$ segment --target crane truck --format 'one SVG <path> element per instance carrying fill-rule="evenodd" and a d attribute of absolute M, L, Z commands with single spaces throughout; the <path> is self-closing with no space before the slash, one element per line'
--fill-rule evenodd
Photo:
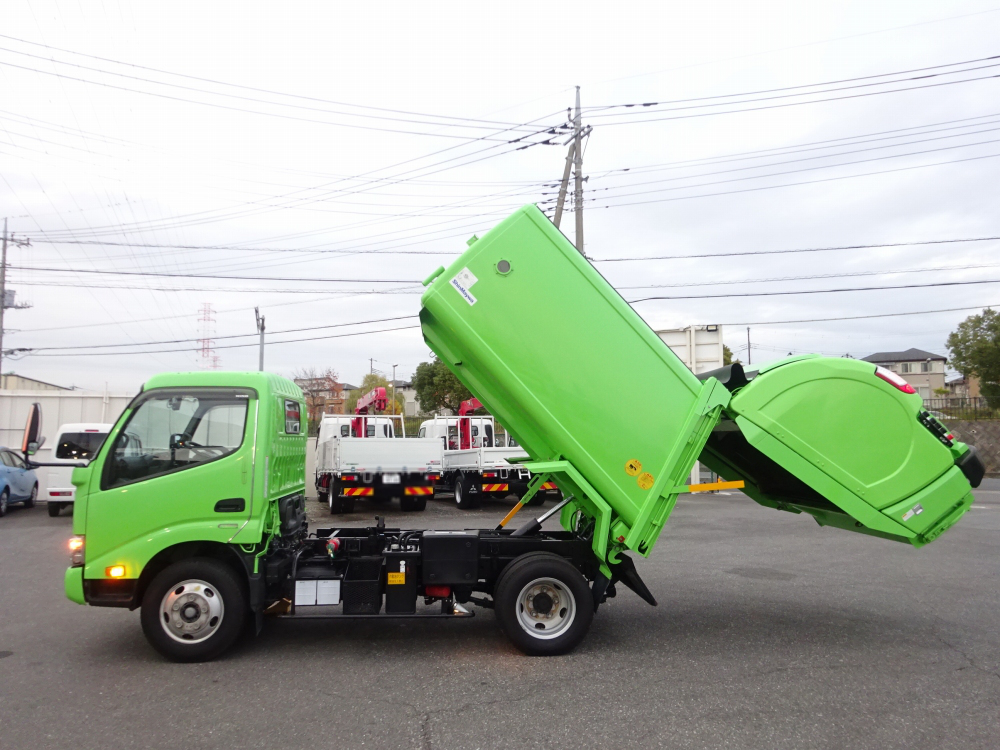
<path fill-rule="evenodd" d="M 514 494 L 520 499 L 526 492 L 532 474 L 527 469 L 511 463 L 507 459 L 526 455 L 507 431 L 498 431 L 491 415 L 475 415 L 483 409 L 483 404 L 474 397 L 461 402 L 457 417 L 436 417 L 421 424 L 419 434 L 440 437 L 445 447 L 442 459 L 440 486 L 452 491 L 456 506 L 464 510 L 478 508 L 483 499 L 502 499 Z M 559 492 L 555 482 L 547 481 L 539 489 L 531 501 L 533 505 L 541 504 L 546 497 L 558 497 Z"/>
<path fill-rule="evenodd" d="M 315 486 L 321 502 L 328 505 L 331 514 L 353 513 L 356 498 L 367 498 L 375 502 L 386 502 L 397 497 L 402 511 L 421 511 L 425 509 L 428 497 L 433 496 L 435 483 L 439 480 L 442 468 L 442 447 L 440 441 L 429 438 L 406 438 L 404 422 L 401 415 L 379 415 L 387 410 L 388 400 L 385 387 L 378 387 L 358 399 L 354 416 L 323 415 L 317 440 Z"/>
<path fill-rule="evenodd" d="M 536 206 L 516 212 L 427 279 L 419 313 L 424 339 L 473 394 L 511 431 L 526 454 L 519 464 L 534 474 L 526 495 L 495 528 L 443 530 L 338 524 L 310 529 L 304 512 L 305 413 L 302 391 L 288 379 L 265 373 L 210 372 L 163 374 L 150 379 L 117 421 L 93 461 L 72 473 L 77 493 L 65 593 L 76 603 L 137 609 L 148 641 L 167 658 L 183 661 L 209 660 L 232 646 L 250 615 L 259 629 L 267 616 L 297 619 L 467 618 L 491 608 L 502 630 L 525 654 L 562 654 L 580 644 L 602 603 L 628 589 L 652 605 L 657 601 L 639 575 L 635 560 L 651 555 L 679 495 L 707 488 L 687 483 L 692 464 L 700 457 L 726 480 L 707 487 L 742 486 L 748 497 L 765 507 L 813 518 L 821 525 L 917 547 L 932 543 L 965 514 L 985 470 L 974 449 L 956 440 L 899 376 L 863 361 L 812 356 L 791 357 L 762 367 L 753 378 L 737 366 L 696 378 Z M 563 501 L 537 517 L 514 523 L 515 515 L 546 480 L 556 482 Z M 625 415 L 600 392 L 607 381 L 645 396 L 644 409 Z M 558 530 L 543 525 L 558 514 Z"/>

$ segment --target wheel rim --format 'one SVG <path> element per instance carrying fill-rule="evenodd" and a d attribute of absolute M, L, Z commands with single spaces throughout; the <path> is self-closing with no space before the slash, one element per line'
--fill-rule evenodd
<path fill-rule="evenodd" d="M 329 509 L 331 513 L 334 512 L 334 497 L 332 493 L 328 495 L 328 503 Z"/>
<path fill-rule="evenodd" d="M 0 514 L 6 513 L 8 505 L 8 496 L 5 491 L 0 497 Z"/>
<path fill-rule="evenodd" d="M 34 503 L 37 498 L 38 491 L 38 487 L 39 486 L 35 485 L 32 490 L 30 498 L 30 502 Z"/>
<path fill-rule="evenodd" d="M 462 485 L 461 480 L 455 484 L 454 495 L 456 503 L 459 507 L 462 503 Z"/>
<path fill-rule="evenodd" d="M 516 602 L 518 623 L 523 630 L 534 638 L 545 640 L 557 638 L 568 630 L 575 619 L 576 611 L 575 599 L 566 585 L 557 579 L 546 577 L 533 580 L 524 586 L 518 596 Z"/>
<path fill-rule="evenodd" d="M 217 632 L 223 620 L 224 612 L 224 604 L 215 587 L 201 580 L 192 579 L 183 581 L 170 589 L 162 599 L 160 609 L 160 624 L 171 639 L 181 643 L 190 644 L 201 642 L 209 638 Z"/>

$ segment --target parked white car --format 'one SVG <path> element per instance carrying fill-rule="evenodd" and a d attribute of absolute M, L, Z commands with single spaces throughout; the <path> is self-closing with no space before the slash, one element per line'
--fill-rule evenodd
<path fill-rule="evenodd" d="M 73 504 L 75 497 L 75 489 L 70 481 L 74 465 L 82 462 L 87 463 L 95 457 L 113 425 L 98 423 L 73 423 L 60 426 L 53 452 L 51 464 L 66 464 L 66 466 L 47 466 L 47 485 L 42 498 L 47 501 L 48 514 L 52 517 L 58 516 L 62 509 Z"/>

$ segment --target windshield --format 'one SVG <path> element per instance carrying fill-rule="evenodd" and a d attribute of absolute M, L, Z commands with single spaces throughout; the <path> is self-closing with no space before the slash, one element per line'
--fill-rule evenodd
<path fill-rule="evenodd" d="M 107 436 L 106 432 L 92 431 L 85 432 L 63 433 L 60 437 L 56 450 L 55 457 L 59 459 L 90 460 L 96 455 Z"/>

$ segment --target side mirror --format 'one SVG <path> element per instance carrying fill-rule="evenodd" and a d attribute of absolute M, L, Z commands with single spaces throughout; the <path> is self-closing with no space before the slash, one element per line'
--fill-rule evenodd
<path fill-rule="evenodd" d="M 43 440 L 41 437 L 42 425 L 42 416 L 40 403 L 32 403 L 26 423 L 22 441 L 21 451 L 24 456 L 33 455 L 41 447 Z"/>
<path fill-rule="evenodd" d="M 86 486 L 89 482 L 92 470 L 91 465 L 83 467 L 77 467 L 73 469 L 71 477 L 71 482 L 76 488 L 80 489 Z"/>

